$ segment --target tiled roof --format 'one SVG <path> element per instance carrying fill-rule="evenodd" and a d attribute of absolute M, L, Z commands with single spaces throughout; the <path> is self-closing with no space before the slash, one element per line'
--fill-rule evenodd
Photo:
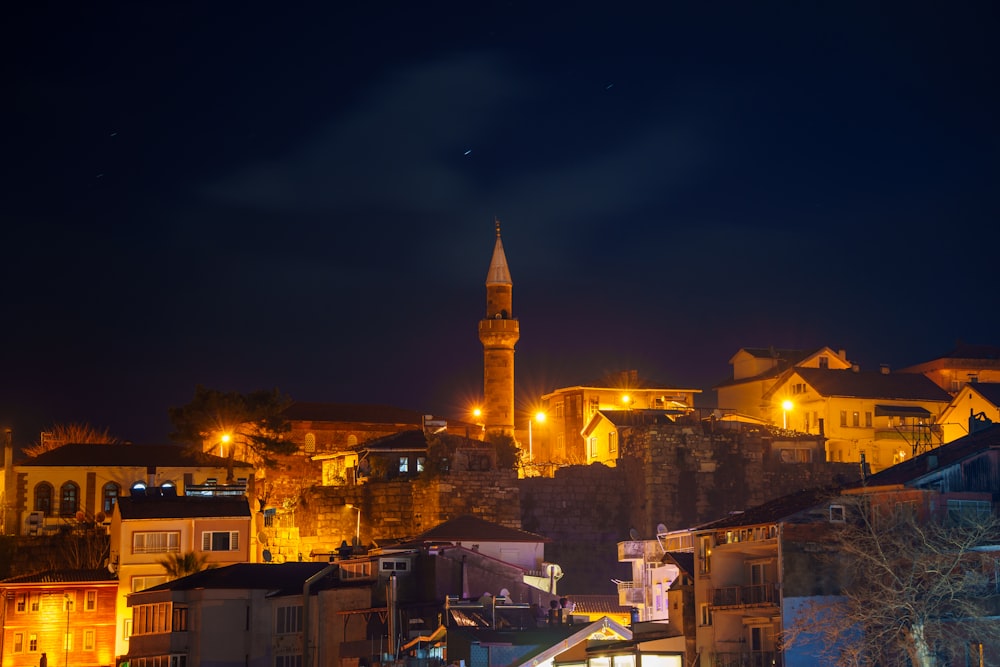
<path fill-rule="evenodd" d="M 529 532 L 507 527 L 469 515 L 465 515 L 445 522 L 417 536 L 413 541 L 420 542 L 549 542 L 547 538 Z"/>
<path fill-rule="evenodd" d="M 49 570 L 13 577 L 3 580 L 0 584 L 60 583 L 79 583 L 110 582 L 117 581 L 117 576 L 105 568 L 100 569 L 82 569 Z"/>
<path fill-rule="evenodd" d="M 566 594 L 567 599 L 572 600 L 575 605 L 573 612 L 577 614 L 600 615 L 606 615 L 610 614 L 621 615 L 629 615 L 631 607 L 621 605 L 617 595 Z"/>
<path fill-rule="evenodd" d="M 987 345 L 969 344 L 958 340 L 954 349 L 939 358 L 944 359 L 992 360 L 1000 360 L 1000 347 L 993 345 Z"/>
<path fill-rule="evenodd" d="M 879 371 L 861 371 L 813 368 L 797 368 L 793 371 L 822 396 L 828 397 L 833 396 L 893 400 L 905 400 L 938 401 L 946 404 L 950 402 L 952 396 L 924 375 L 911 373 L 883 373 Z"/>
<path fill-rule="evenodd" d="M 211 517 L 251 517 L 248 499 L 244 496 L 182 496 L 170 497 L 156 496 L 152 497 L 131 495 L 119 498 L 117 504 L 122 520 L 143 519 L 190 518 Z"/>
<path fill-rule="evenodd" d="M 224 468 L 229 464 L 226 458 L 204 453 L 178 445 L 81 444 L 67 444 L 21 462 L 18 466 L 72 466 L 95 467 L 212 467 Z M 252 468 L 251 464 L 235 461 L 234 468 Z"/>
<path fill-rule="evenodd" d="M 786 362 L 790 364 L 798 363 L 808 356 L 813 353 L 797 349 L 779 349 L 772 347 L 764 348 L 745 347 L 740 349 L 756 358 L 778 359 Z"/>
<path fill-rule="evenodd" d="M 383 405 L 307 402 L 295 402 L 284 411 L 283 416 L 290 421 L 310 421 L 385 424 L 401 424 L 422 426 L 424 414 L 416 411 Z"/>
<path fill-rule="evenodd" d="M 995 424 L 975 433 L 940 446 L 887 468 L 851 486 L 880 486 L 912 483 L 925 475 L 974 455 L 986 449 L 1000 448 L 1000 424 Z"/>
<path fill-rule="evenodd" d="M 240 563 L 217 568 L 211 568 L 147 589 L 147 591 L 209 589 L 238 589 L 263 590 L 301 594 L 303 585 L 307 579 L 323 570 L 330 563 L 316 562 L 290 562 L 279 564 L 257 563 Z M 327 583 L 326 579 L 335 580 L 337 576 L 335 570 L 322 580 Z M 321 586 L 315 586 L 312 590 L 318 590 Z"/>

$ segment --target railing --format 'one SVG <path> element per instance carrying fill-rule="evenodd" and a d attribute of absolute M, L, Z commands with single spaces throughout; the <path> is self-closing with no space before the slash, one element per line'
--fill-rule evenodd
<path fill-rule="evenodd" d="M 720 652 L 714 654 L 713 667 L 781 667 L 782 663 L 782 657 L 780 653 L 773 651 L 743 651 L 739 652 Z"/>
<path fill-rule="evenodd" d="M 640 604 L 645 602 L 644 591 L 641 585 L 631 581 L 619 581 L 617 585 L 618 589 L 619 604 L 623 606 L 630 606 L 634 604 Z"/>
<path fill-rule="evenodd" d="M 780 591 L 777 583 L 767 583 L 765 584 L 718 588 L 713 591 L 712 601 L 712 607 L 753 606 L 764 606 L 777 605 L 780 600 Z"/>

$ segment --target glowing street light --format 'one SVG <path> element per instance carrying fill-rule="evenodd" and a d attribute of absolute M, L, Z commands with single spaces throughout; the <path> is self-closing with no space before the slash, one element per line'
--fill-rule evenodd
<path fill-rule="evenodd" d="M 346 507 L 357 511 L 356 533 L 354 542 L 355 546 L 360 546 L 360 528 L 361 508 L 358 507 L 351 504 L 347 504 Z"/>
<path fill-rule="evenodd" d="M 529 419 L 528 424 L 529 446 L 529 463 L 533 461 L 533 443 L 532 424 L 535 420 L 540 423 L 544 423 L 546 419 L 546 414 L 539 410 L 533 417 Z"/>
<path fill-rule="evenodd" d="M 783 428 L 786 429 L 788 428 L 787 424 L 787 420 L 788 412 L 792 410 L 794 406 L 793 401 L 787 399 L 782 402 L 783 416 Z"/>

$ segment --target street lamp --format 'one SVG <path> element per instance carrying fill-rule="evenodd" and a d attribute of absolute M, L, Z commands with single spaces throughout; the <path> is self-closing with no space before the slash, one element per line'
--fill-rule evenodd
<path fill-rule="evenodd" d="M 788 412 L 792 410 L 794 406 L 793 402 L 789 399 L 785 399 L 782 403 L 783 415 L 783 428 L 786 429 L 788 428 L 787 424 L 787 420 Z"/>
<path fill-rule="evenodd" d="M 546 413 L 539 411 L 531 418 L 529 418 L 528 426 L 529 444 L 529 463 L 533 462 L 533 443 L 532 422 L 537 420 L 540 424 L 545 422 L 546 418 Z"/>
<path fill-rule="evenodd" d="M 346 507 L 357 511 L 356 533 L 354 545 L 356 546 L 360 546 L 360 526 L 361 508 L 358 507 L 351 504 L 347 504 Z"/>

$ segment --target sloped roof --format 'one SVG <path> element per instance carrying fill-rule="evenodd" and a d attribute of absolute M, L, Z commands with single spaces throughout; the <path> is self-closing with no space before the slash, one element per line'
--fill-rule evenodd
<path fill-rule="evenodd" d="M 868 477 L 863 481 L 855 483 L 851 487 L 898 485 L 913 483 L 925 475 L 934 473 L 940 469 L 975 455 L 987 449 L 1000 448 L 1000 424 L 995 424 L 980 431 L 945 444 L 903 461 Z"/>
<path fill-rule="evenodd" d="M 428 443 L 426 437 L 422 429 L 404 431 L 361 443 L 353 448 L 359 451 L 388 452 L 414 451 L 421 452 L 428 450 Z"/>
<path fill-rule="evenodd" d="M 813 353 L 805 350 L 768 347 L 743 347 L 740 351 L 745 352 L 750 355 L 757 358 L 778 359 L 792 364 L 797 363 Z"/>
<path fill-rule="evenodd" d="M 323 570 L 330 563 L 316 562 L 288 562 L 283 564 L 261 563 L 239 563 L 217 568 L 208 569 L 146 589 L 146 591 L 208 589 L 236 589 L 265 590 L 288 594 L 301 593 L 303 585 L 307 579 Z M 336 569 L 322 579 L 325 585 L 337 579 Z M 314 586 L 313 591 L 319 590 L 320 586 Z"/>
<path fill-rule="evenodd" d="M 508 527 L 469 515 L 465 515 L 446 521 L 414 538 L 414 542 L 527 542 L 533 543 L 550 541 L 549 539 L 539 535 L 525 531 Z"/>
<path fill-rule="evenodd" d="M 132 495 L 118 498 L 117 504 L 122 520 L 143 519 L 249 517 L 251 516 L 248 498 L 244 496 L 179 496 L 173 497 Z"/>
<path fill-rule="evenodd" d="M 939 359 L 992 360 L 1000 360 L 1000 346 L 991 345 L 973 344 L 966 343 L 962 341 L 957 341 L 955 348 L 945 354 L 940 356 Z"/>
<path fill-rule="evenodd" d="M 971 390 L 977 392 L 985 399 L 996 406 L 1000 406 L 1000 383 L 973 383 L 968 386 Z"/>
<path fill-rule="evenodd" d="M 285 419 L 292 421 L 305 421 L 332 422 L 407 425 L 422 426 L 424 414 L 413 410 L 384 405 L 310 402 L 294 402 L 282 413 Z"/>
<path fill-rule="evenodd" d="M 805 382 L 822 396 L 852 397 L 873 399 L 935 401 L 945 404 L 951 402 L 951 396 L 931 380 L 922 374 L 908 373 L 883 373 L 879 371 L 864 371 L 812 368 L 797 368 L 787 371 L 789 375 L 796 372 Z M 769 393 L 776 391 L 780 384 L 771 389 Z"/>
<path fill-rule="evenodd" d="M 33 466 L 131 467 L 209 467 L 226 468 L 229 462 L 226 458 L 200 452 L 187 447 L 176 445 L 86 444 L 75 443 L 65 445 L 25 460 L 18 464 L 22 467 Z M 253 468 L 249 463 L 234 461 L 234 468 Z"/>
<path fill-rule="evenodd" d="M 732 527 L 776 523 L 789 518 L 802 511 L 816 506 L 837 495 L 840 489 L 833 487 L 819 487 L 807 489 L 780 497 L 754 507 L 738 512 L 733 512 L 729 516 L 697 526 L 694 530 L 699 531 Z"/>
<path fill-rule="evenodd" d="M 573 613 L 577 614 L 600 615 L 630 615 L 631 606 L 624 606 L 619 603 L 619 597 L 615 595 L 575 594 L 568 593 L 563 596 L 572 601 L 575 605 Z"/>
<path fill-rule="evenodd" d="M 673 562 L 686 574 L 692 578 L 695 574 L 694 552 L 666 552 L 663 557 Z"/>
<path fill-rule="evenodd" d="M 756 358 L 774 359 L 778 361 L 774 367 L 765 370 L 755 375 L 737 379 L 730 377 L 717 384 L 713 385 L 713 389 L 744 384 L 756 381 L 777 377 L 782 373 L 800 363 L 807 358 L 826 348 L 822 347 L 812 351 L 768 348 L 741 348 L 739 352 L 746 352 Z M 735 355 L 730 360 L 730 364 L 735 359 Z"/>
<path fill-rule="evenodd" d="M 55 583 L 83 583 L 106 582 L 117 582 L 117 576 L 104 567 L 100 569 L 73 569 L 49 570 L 13 577 L 0 581 L 1 585 L 16 584 Z"/>

